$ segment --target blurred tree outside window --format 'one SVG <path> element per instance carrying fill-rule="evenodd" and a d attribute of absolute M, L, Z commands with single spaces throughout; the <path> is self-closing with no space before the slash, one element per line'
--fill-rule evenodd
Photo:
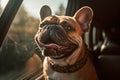
<path fill-rule="evenodd" d="M 58 11 L 54 14 L 58 15 L 65 15 L 65 8 L 63 4 L 60 4 Z"/>

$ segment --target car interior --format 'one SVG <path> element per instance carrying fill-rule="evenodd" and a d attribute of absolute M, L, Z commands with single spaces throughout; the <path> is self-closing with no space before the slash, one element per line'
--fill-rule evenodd
<path fill-rule="evenodd" d="M 83 37 L 85 42 L 88 47 L 88 49 L 91 53 L 93 59 L 94 65 L 96 69 L 99 80 L 120 80 L 120 34 L 120 9 L 120 1 L 118 0 L 68 0 L 67 3 L 66 11 L 64 15 L 71 16 L 80 8 L 83 6 L 89 6 L 93 9 L 94 13 L 93 20 L 89 30 L 88 34 L 84 35 Z M 35 52 L 38 53 L 39 51 L 31 52 L 30 54 L 26 54 L 28 53 L 26 49 L 20 45 L 15 42 L 14 41 L 11 37 L 7 37 L 7 39 L 5 39 L 9 29 L 23 1 L 24 0 L 9 0 L 9 1 L 0 17 L 0 47 L 1 45 L 0 52 L 0 80 L 33 80 L 37 79 L 39 80 L 43 80 L 42 67 L 42 60 L 44 59 L 43 56 L 36 54 L 35 53 Z M 14 48 L 13 52 L 12 50 L 13 55 L 9 54 L 10 55 L 5 56 L 5 54 L 8 54 L 9 50 L 13 49 Z M 21 49 L 23 53 L 24 52 L 22 56 L 18 54 L 20 54 L 21 54 Z M 19 55 L 15 58 L 14 59 L 14 55 L 17 55 L 15 54 Z M 7 60 L 5 62 L 4 60 L 7 56 Z M 24 60 L 23 57 L 26 56 L 26 57 Z M 49 13 L 48 15 L 51 13 L 48 12 L 46 13 Z M 46 12 L 45 10 L 44 14 Z M 18 64 L 20 65 L 15 65 Z M 15 64 L 14 62 L 15 60 Z"/>

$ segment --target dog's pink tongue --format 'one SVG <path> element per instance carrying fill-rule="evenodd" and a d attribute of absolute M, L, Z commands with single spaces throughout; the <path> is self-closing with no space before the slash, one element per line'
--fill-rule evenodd
<path fill-rule="evenodd" d="M 58 50 L 59 49 L 59 45 L 53 43 L 49 44 L 45 44 L 41 42 L 39 42 L 39 46 L 42 47 L 46 47 L 46 48 Z"/>
<path fill-rule="evenodd" d="M 45 47 L 47 48 L 51 48 L 57 50 L 59 49 L 59 45 L 52 43 L 47 45 L 46 43 Z"/>

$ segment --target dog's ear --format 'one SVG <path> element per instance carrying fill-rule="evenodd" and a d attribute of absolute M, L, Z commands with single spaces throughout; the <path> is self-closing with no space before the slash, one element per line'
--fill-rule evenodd
<path fill-rule="evenodd" d="M 90 7 L 86 6 L 85 6 L 81 8 L 74 14 L 73 18 L 74 17 L 76 19 L 83 31 L 84 32 L 88 31 L 90 25 L 93 17 L 93 11 Z"/>
<path fill-rule="evenodd" d="M 41 8 L 40 13 L 40 15 L 41 21 L 48 16 L 51 16 L 52 14 L 51 8 L 49 6 L 45 5 Z"/>

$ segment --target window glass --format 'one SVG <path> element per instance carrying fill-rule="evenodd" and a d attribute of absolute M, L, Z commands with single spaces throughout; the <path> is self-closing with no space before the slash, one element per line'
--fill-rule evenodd
<path fill-rule="evenodd" d="M 0 15 L 1 17 L 2 12 L 7 4 L 9 0 L 0 0 Z"/>
<path fill-rule="evenodd" d="M 58 12 L 63 11 L 64 12 L 60 12 L 63 14 L 65 12 L 62 10 L 61 9 L 65 9 L 67 5 L 67 0 L 24 0 L 23 4 L 26 9 L 30 15 L 34 16 L 35 17 L 39 18 L 39 14 L 40 8 L 44 5 L 48 5 L 52 10 L 52 14 L 55 15 L 57 13 L 61 14 Z M 63 8 L 61 8 L 61 7 L 62 7 Z"/>
<path fill-rule="evenodd" d="M 47 5 L 51 8 L 53 16 L 54 15 L 64 15 L 65 13 L 66 8 L 67 4 L 67 0 L 23 0 L 23 2 L 16 15 L 13 22 L 12 23 L 8 33 L 1 48 L 0 49 L 0 73 L 5 72 L 9 74 L 9 70 L 18 69 L 22 69 L 17 67 L 23 66 L 21 67 L 24 68 L 23 65 L 24 64 L 29 65 L 33 66 L 32 65 L 34 63 L 38 61 L 32 62 L 35 60 L 38 60 L 33 58 L 36 58 L 32 56 L 36 55 L 41 58 L 42 58 L 40 51 L 36 45 L 34 39 L 34 37 L 37 31 L 39 25 L 40 19 L 39 12 L 42 6 Z M 8 1 L 9 0 L 0 0 L 0 13 L 2 13 Z M 31 59 L 32 57 L 33 59 L 29 62 L 33 63 L 31 65 L 30 63 L 26 64 L 27 61 Z M 31 68 L 28 66 L 27 69 L 28 71 L 30 69 L 31 71 Z M 2 79 L 7 80 L 9 79 L 6 79 L 2 78 Z M 16 74 L 18 74 L 17 72 Z M 35 67 L 35 64 L 34 66 Z"/>

